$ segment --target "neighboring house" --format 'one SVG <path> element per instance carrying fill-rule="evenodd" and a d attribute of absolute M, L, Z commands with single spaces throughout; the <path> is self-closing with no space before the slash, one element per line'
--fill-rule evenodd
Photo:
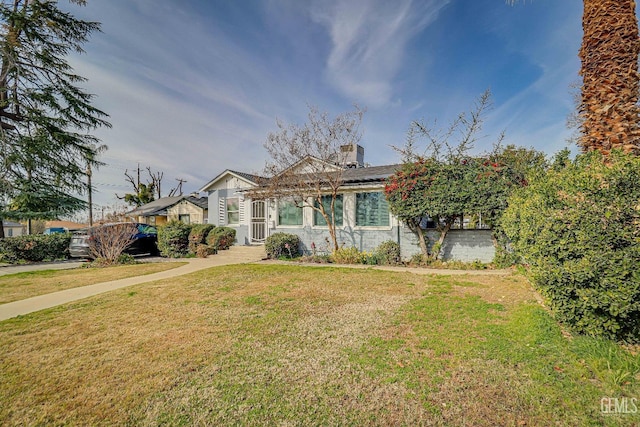
<path fill-rule="evenodd" d="M 206 223 L 208 219 L 208 208 L 207 197 L 200 197 L 194 194 L 183 196 L 166 197 L 155 200 L 126 213 L 126 216 L 137 222 L 159 226 L 164 224 L 172 220 L 178 220 L 190 224 L 199 224 Z"/>
<path fill-rule="evenodd" d="M 81 224 L 69 221 L 52 220 L 54 221 L 45 221 L 45 227 L 44 234 L 50 234 L 58 232 L 71 232 L 88 227 L 88 224 Z"/>
<path fill-rule="evenodd" d="M 26 228 L 23 224 L 7 220 L 3 220 L 4 236 L 7 237 L 11 237 L 20 236 L 26 234 Z"/>
<path fill-rule="evenodd" d="M 247 195 L 247 190 L 258 189 L 261 177 L 232 170 L 226 170 L 198 190 L 208 194 L 209 206 L 209 223 L 219 226 L 229 226 L 235 228 L 237 233 L 237 243 L 243 245 L 263 243 L 266 237 L 277 232 L 293 233 L 300 237 L 302 250 L 309 254 L 313 243 L 319 252 L 331 252 L 328 229 L 321 215 L 309 207 L 300 208 L 285 200 L 261 199 L 253 200 Z M 347 247 L 355 247 L 361 251 L 373 251 L 380 243 L 391 240 L 400 244 L 402 257 L 406 259 L 420 252 L 416 236 L 389 211 L 384 191 L 385 180 L 396 171 L 399 165 L 391 165 L 364 167 L 364 150 L 358 145 L 359 160 L 343 172 L 343 185 L 336 201 L 336 230 L 338 243 Z M 449 231 L 441 250 L 442 259 L 451 260 L 492 262 L 495 253 L 491 229 L 459 229 Z M 436 230 L 427 230 L 432 241 L 436 236 Z M 304 162 L 300 162 L 300 172 L 304 174 Z M 329 195 L 326 203 L 330 203 Z"/>

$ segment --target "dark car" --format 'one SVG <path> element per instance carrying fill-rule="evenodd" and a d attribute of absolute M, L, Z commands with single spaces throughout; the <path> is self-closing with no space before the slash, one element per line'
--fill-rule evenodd
<path fill-rule="evenodd" d="M 130 224 L 135 226 L 137 231 L 130 245 L 123 251 L 128 254 L 135 255 L 149 254 L 152 255 L 158 255 L 157 242 L 157 228 L 151 225 L 139 223 L 113 223 L 79 230 L 73 233 L 69 247 L 70 256 L 74 258 L 85 258 L 89 259 L 93 258 L 90 247 L 91 241 L 95 235 L 98 227 L 108 227 L 112 227 L 119 224 Z"/>

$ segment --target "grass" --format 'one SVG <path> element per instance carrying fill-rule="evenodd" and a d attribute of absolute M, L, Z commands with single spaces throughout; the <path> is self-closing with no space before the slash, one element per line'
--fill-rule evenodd
<path fill-rule="evenodd" d="M 0 323 L 0 425 L 66 424 L 95 425 L 475 425 L 576 425 L 639 425 L 639 414 L 601 414 L 601 398 L 640 398 L 640 357 L 611 342 L 570 336 L 560 328 L 537 302 L 524 277 L 516 275 L 504 276 L 426 276 L 378 270 L 304 267 L 284 265 L 245 265 L 213 268 L 174 279 L 136 286 Z"/>
<path fill-rule="evenodd" d="M 45 270 L 19 273 L 0 276 L 0 304 L 16 301 L 36 296 L 72 288 L 90 285 L 103 282 L 137 276 L 146 275 L 175 268 L 185 264 L 184 263 L 165 262 L 115 266 L 104 268 L 96 268 L 61 270 Z"/>

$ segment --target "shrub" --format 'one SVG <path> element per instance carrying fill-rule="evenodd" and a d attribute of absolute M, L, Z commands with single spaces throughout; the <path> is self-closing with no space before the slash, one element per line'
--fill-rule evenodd
<path fill-rule="evenodd" d="M 357 248 L 353 247 L 347 248 L 340 248 L 336 250 L 332 253 L 331 257 L 335 263 L 342 264 L 361 264 L 366 259 L 363 255 Z"/>
<path fill-rule="evenodd" d="M 299 255 L 299 250 L 300 240 L 298 235 L 279 232 L 271 235 L 265 240 L 265 250 L 268 258 L 275 259 L 282 257 L 292 258 Z"/>
<path fill-rule="evenodd" d="M 103 225 L 95 227 L 90 230 L 90 241 L 89 245 L 91 254 L 94 259 L 101 259 L 106 264 L 116 264 L 125 249 L 133 243 L 135 236 L 138 231 L 136 224 L 132 223 L 116 223 L 118 224 Z"/>
<path fill-rule="evenodd" d="M 212 224 L 197 224 L 192 226 L 188 239 L 189 241 L 189 253 L 196 254 L 198 245 L 206 242 L 206 238 L 211 230 L 216 227 Z"/>
<path fill-rule="evenodd" d="M 205 258 L 217 252 L 214 247 L 210 246 L 209 245 L 200 243 L 199 245 L 198 243 L 195 253 L 195 255 L 200 258 Z"/>
<path fill-rule="evenodd" d="M 234 244 L 236 236 L 236 230 L 232 228 L 228 227 L 216 227 L 210 231 L 206 239 L 206 243 L 211 246 L 216 250 L 225 250 L 230 248 Z"/>
<path fill-rule="evenodd" d="M 499 245 L 496 248 L 495 257 L 494 255 L 493 263 L 496 268 L 508 268 L 517 264 L 521 262 L 519 255 L 512 250 L 510 250 Z"/>
<path fill-rule="evenodd" d="M 547 174 L 539 177 L 528 186 L 514 193 L 502 219 L 502 227 L 516 251 L 530 267 L 529 272 L 537 288 L 544 294 L 557 318 L 583 334 L 639 342 L 640 338 L 640 158 L 613 151 L 606 162 L 598 152 L 580 155 L 572 163 L 566 154 L 558 158 Z"/>
<path fill-rule="evenodd" d="M 163 256 L 170 257 L 182 257 L 188 254 L 189 250 L 189 235 L 191 230 L 191 226 L 180 221 L 173 220 L 158 228 L 158 249 Z"/>
<path fill-rule="evenodd" d="M 374 253 L 378 264 L 387 265 L 395 265 L 400 263 L 400 247 L 398 243 L 389 239 L 388 241 L 383 242 L 375 249 Z"/>
<path fill-rule="evenodd" d="M 71 237 L 71 233 L 56 233 L 48 235 L 32 235 L 9 237 L 0 240 L 0 261 L 8 263 L 33 262 L 51 261 L 69 258 L 68 248 L 70 243 Z"/>

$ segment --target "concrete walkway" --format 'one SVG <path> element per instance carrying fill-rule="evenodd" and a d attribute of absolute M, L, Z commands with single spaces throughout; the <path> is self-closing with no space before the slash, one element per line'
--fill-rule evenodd
<path fill-rule="evenodd" d="M 122 279 L 64 290 L 0 305 L 0 321 L 42 310 L 78 300 L 113 290 L 143 283 L 175 277 L 212 267 L 224 265 L 248 263 L 260 261 L 265 257 L 264 246 L 233 246 L 228 250 L 220 252 L 205 259 L 201 258 L 194 258 L 184 259 L 188 264 L 174 269 L 147 275 Z"/>

